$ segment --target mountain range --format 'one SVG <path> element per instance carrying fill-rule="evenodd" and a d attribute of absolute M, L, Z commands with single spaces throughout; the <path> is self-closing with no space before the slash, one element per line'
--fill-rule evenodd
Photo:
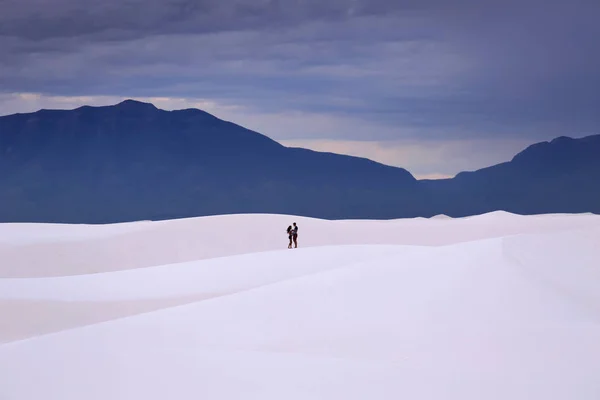
<path fill-rule="evenodd" d="M 530 146 L 508 162 L 471 172 L 463 172 L 451 179 L 418 181 L 405 169 L 388 166 L 363 158 L 286 147 L 260 134 L 196 109 L 165 111 L 147 103 L 128 100 L 115 105 L 100 107 L 85 106 L 72 110 L 48 110 L 0 117 L 0 222 L 104 223 L 239 213 L 280 213 L 332 219 L 426 217 L 442 214 L 459 217 L 499 210 L 522 214 L 600 212 L 600 135 L 576 139 L 563 137 Z"/>

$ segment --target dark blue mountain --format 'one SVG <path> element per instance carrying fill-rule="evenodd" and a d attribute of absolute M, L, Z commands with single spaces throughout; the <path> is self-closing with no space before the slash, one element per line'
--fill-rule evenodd
<path fill-rule="evenodd" d="M 600 134 L 579 139 L 560 137 L 548 142 L 534 144 L 515 156 L 511 161 L 472 172 L 462 172 L 452 179 L 436 181 L 420 182 L 428 191 L 427 197 L 437 201 L 430 203 L 432 207 L 452 216 L 462 216 L 478 214 L 498 210 L 504 210 L 520 214 L 600 212 Z"/>
<path fill-rule="evenodd" d="M 83 107 L 73 110 L 42 110 L 35 113 L 0 117 L 0 221 L 110 222 L 143 219 L 155 219 L 242 212 L 293 213 L 331 218 L 352 217 L 393 217 L 399 206 L 405 216 L 419 215 L 413 194 L 418 183 L 408 171 L 383 165 L 366 159 L 285 147 L 262 135 L 195 109 L 168 112 L 147 104 L 129 100 L 114 106 L 102 107 Z"/>
<path fill-rule="evenodd" d="M 282 213 L 328 218 L 388 218 L 430 216 L 441 213 L 453 216 L 462 216 L 497 210 L 504 210 L 525 214 L 551 212 L 600 212 L 600 135 L 579 139 L 559 138 L 551 142 L 532 145 L 509 162 L 478 171 L 460 174 L 454 179 L 434 181 L 418 181 L 404 169 L 386 166 L 366 159 L 285 147 L 262 135 L 195 109 L 165 112 L 149 104 L 129 100 L 113 106 L 101 107 L 83 107 L 73 110 L 43 110 L 33 113 L 0 117 L 0 222 L 25 221 L 98 223 L 247 212 Z"/>

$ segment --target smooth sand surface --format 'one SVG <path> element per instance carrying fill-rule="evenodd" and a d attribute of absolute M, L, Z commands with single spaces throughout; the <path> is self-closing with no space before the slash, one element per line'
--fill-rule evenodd
<path fill-rule="evenodd" d="M 593 283 L 600 280 L 598 253 L 589 249 L 600 248 L 600 217 L 595 215 L 568 215 L 522 216 L 498 212 L 464 219 L 450 219 L 444 216 L 390 221 L 331 221 L 276 215 L 239 215 L 105 225 L 0 224 L 0 342 L 7 342 L 211 298 L 217 293 L 231 294 L 317 272 L 346 267 L 352 264 L 394 256 L 407 259 L 429 247 L 448 246 L 493 238 L 503 238 L 503 247 L 512 261 L 535 269 L 535 275 L 594 304 L 600 297 Z M 299 223 L 301 248 L 297 250 L 279 250 L 287 241 L 283 228 L 294 220 Z M 570 287 L 571 277 L 560 268 L 547 268 L 553 262 L 572 263 L 570 268 L 578 271 L 577 279 L 584 274 L 589 287 L 584 291 L 580 281 L 576 289 Z M 231 240 L 231 231 L 252 231 L 244 240 Z"/>
<path fill-rule="evenodd" d="M 118 258 L 103 258 L 112 262 L 97 273 L 0 280 L 5 343 L 0 345 L 0 399 L 44 400 L 217 399 L 310 399 L 519 400 L 596 400 L 600 398 L 600 295 L 600 224 L 595 216 L 543 216 L 522 218 L 500 213 L 461 220 L 411 220 L 412 232 L 429 232 L 429 246 L 382 245 L 313 246 L 300 249 L 259 252 L 159 266 L 117 270 Z M 399 221 L 373 222 L 343 221 L 340 229 L 368 242 L 388 235 L 411 236 L 406 224 L 398 231 Z M 183 237 L 166 235 L 152 244 L 167 253 Z M 212 220 L 212 231 L 231 227 L 225 221 Z M 63 271 L 49 254 L 47 268 Z M 276 230 L 280 221 L 273 219 L 278 225 L 261 224 L 265 231 Z M 199 232 L 203 220 L 188 221 Z M 454 243 L 438 246 L 432 243 L 444 243 L 452 237 Z M 47 230 L 43 242 L 52 236 Z"/>
<path fill-rule="evenodd" d="M 58 276 L 73 275 L 122 270 L 282 249 L 287 247 L 286 227 L 296 221 L 300 227 L 299 242 L 301 247 L 336 245 L 378 244 L 438 246 L 517 234 L 550 232 L 596 226 L 600 225 L 600 217 L 595 215 L 564 215 L 522 216 L 499 212 L 479 216 L 457 219 L 421 218 L 384 221 L 330 221 L 299 217 L 257 214 L 217 216 L 166 221 L 105 225 L 0 224 L 0 278 Z"/>
<path fill-rule="evenodd" d="M 2 321 L 0 332 L 0 344 L 8 342 L 59 331 L 143 313 L 203 300 L 219 295 L 198 295 L 186 297 L 106 302 L 87 302 L 79 301 L 75 302 L 63 301 L 33 300 L 0 300 L 0 321 Z"/>

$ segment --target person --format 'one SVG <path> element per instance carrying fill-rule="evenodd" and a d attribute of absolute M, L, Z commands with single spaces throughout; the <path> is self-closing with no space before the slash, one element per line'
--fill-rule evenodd
<path fill-rule="evenodd" d="M 292 230 L 292 226 L 288 226 L 287 231 L 288 236 L 289 240 L 288 250 L 292 248 L 292 241 L 293 237 Z"/>
<path fill-rule="evenodd" d="M 294 247 L 297 248 L 298 246 L 297 240 L 298 236 L 298 227 L 296 223 L 294 221 L 293 226 L 294 226 L 292 230 L 292 236 L 294 244 Z"/>

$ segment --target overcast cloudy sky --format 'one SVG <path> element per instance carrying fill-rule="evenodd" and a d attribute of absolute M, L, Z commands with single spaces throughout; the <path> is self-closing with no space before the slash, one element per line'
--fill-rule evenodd
<path fill-rule="evenodd" d="M 473 169 L 504 161 L 530 143 L 563 135 L 578 137 L 600 132 L 600 0 L 407 0 L 0 0 L 0 115 L 46 108 L 70 108 L 85 104 L 111 104 L 128 97 L 150 101 L 165 109 L 197 107 L 265 134 L 285 144 L 365 156 L 393 165 L 403 166 L 419 177 L 450 176 L 461 170 Z"/>

